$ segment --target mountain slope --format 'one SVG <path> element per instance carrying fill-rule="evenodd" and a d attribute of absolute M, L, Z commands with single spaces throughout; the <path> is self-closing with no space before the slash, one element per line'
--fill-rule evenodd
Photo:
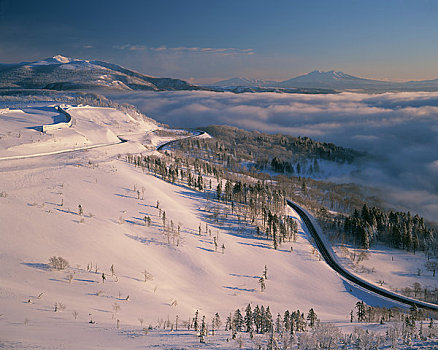
<path fill-rule="evenodd" d="M 195 90 L 199 88 L 184 81 L 179 79 L 151 77 L 122 67 L 117 65 L 101 61 L 91 61 L 68 58 L 60 55 L 40 61 L 32 62 L 25 62 L 17 64 L 7 65 L 0 65 L 0 88 L 21 88 L 67 90 L 94 89 L 137 90 Z"/>
<path fill-rule="evenodd" d="M 179 184 L 169 184 L 145 170 L 125 162 L 120 153 L 155 152 L 153 147 L 148 150 L 142 145 L 165 141 L 169 136 L 151 133 L 152 124 L 131 125 L 129 116 L 106 108 L 80 107 L 69 111 L 78 122 L 70 128 L 75 130 L 88 120 L 115 134 L 123 133 L 128 142 L 82 152 L 46 156 L 39 159 L 2 160 L 0 208 L 0 261 L 3 268 L 0 272 L 0 347 L 7 340 L 7 348 L 31 348 L 41 349 L 68 344 L 68 349 L 93 349 L 99 346 L 108 349 L 138 348 L 159 341 L 161 349 L 168 342 L 174 342 L 177 332 L 161 338 L 154 328 L 146 337 L 141 319 L 145 327 L 161 325 L 163 319 L 173 323 L 180 316 L 180 327 L 199 310 L 200 315 L 206 315 L 208 323 L 217 311 L 225 323 L 228 313 L 249 303 L 270 306 L 273 312 L 282 312 L 287 308 L 308 310 L 313 306 L 322 320 L 343 321 L 358 300 L 339 277 L 314 254 L 304 224 L 299 230 L 297 240 L 283 245 L 279 250 L 272 249 L 268 240 L 255 235 L 254 228 L 238 224 L 237 217 L 214 199 L 216 179 L 212 177 L 213 189 L 199 192 Z M 40 123 L 44 116 L 51 121 L 50 106 L 42 107 L 29 108 L 21 112 L 27 118 L 18 118 L 18 110 L 4 110 L 6 114 L 13 113 L 17 117 L 0 120 L 10 124 L 11 138 L 26 127 L 21 121 Z M 51 256 L 62 256 L 72 265 L 63 271 L 52 270 L 47 263 Z M 265 264 L 270 270 L 265 292 L 260 291 L 258 282 Z M 54 130 L 50 135 L 59 145 L 69 141 L 62 130 Z M 212 217 L 214 209 L 229 218 L 219 225 Z M 39 132 L 29 128 L 34 135 L 20 135 L 32 144 Z M 79 130 L 88 138 L 95 131 L 84 128 Z M 224 245 L 223 250 L 214 248 L 214 240 Z M 151 218 L 151 225 L 146 225 L 146 217 Z M 173 228 L 180 226 L 177 236 Z M 289 214 L 300 220 L 292 210 Z M 149 274 L 145 282 L 145 269 Z M 173 344 L 169 348 L 182 348 Z M 195 333 L 192 337 L 198 343 Z"/>
<path fill-rule="evenodd" d="M 369 92 L 400 91 L 438 91 L 438 79 L 419 81 L 395 82 L 367 79 L 358 77 L 341 72 L 333 71 L 324 72 L 319 70 L 316 70 L 309 73 L 302 75 L 283 81 L 267 81 L 254 79 L 240 78 L 235 78 L 219 81 L 210 85 L 224 88 L 227 87 L 240 87 L 251 88 L 274 87 L 284 89 L 321 89 L 343 91 L 347 91 L 351 90 Z"/>
<path fill-rule="evenodd" d="M 129 163 L 123 154 L 156 154 L 156 145 L 180 135 L 176 130 L 153 130 L 157 126 L 134 116 L 106 108 L 86 106 L 68 109 L 76 123 L 71 126 L 88 138 L 93 128 L 81 128 L 79 121 L 92 123 L 117 135 L 122 133 L 127 142 L 82 152 L 46 156 L 42 158 L 3 161 L 0 173 L 0 264 L 0 348 L 15 349 L 136 349 L 143 348 L 176 349 L 209 349 L 268 348 L 269 334 L 239 333 L 235 342 L 229 332 L 224 330 L 226 317 L 237 308 L 244 309 L 248 304 L 269 306 L 273 317 L 287 309 L 305 312 L 313 307 L 322 322 L 333 321 L 343 328 L 362 327 L 368 330 L 367 337 L 375 337 L 374 330 L 385 332 L 387 325 L 350 323 L 350 312 L 361 299 L 372 305 L 393 306 L 390 302 L 376 298 L 343 280 L 320 259 L 309 239 L 308 230 L 295 211 L 288 209 L 286 213 L 299 223 L 296 240 L 285 241 L 276 249 L 242 216 L 237 204 L 231 207 L 216 199 L 217 177 L 203 174 L 205 183 L 213 182 L 201 192 L 185 186 L 185 181 L 170 183 L 146 168 Z M 31 134 L 21 134 L 29 126 L 54 121 L 53 107 L 43 104 L 19 110 L 5 104 L 0 112 L 10 118 L 0 118 L 0 130 L 11 131 L 2 136 L 18 142 L 37 143 L 38 130 L 27 129 Z M 209 324 L 217 311 L 223 322 L 216 333 L 210 332 L 205 344 L 200 343 L 193 324 L 193 315 Z M 55 255 L 70 261 L 70 266 L 62 270 L 51 269 L 47 260 Z M 64 145 L 68 140 L 61 130 L 54 130 L 47 136 Z M 306 333 L 299 331 L 294 337 L 294 349 L 305 342 Z M 266 289 L 262 292 L 259 283 L 266 264 Z M 338 333 L 337 328 L 327 325 L 332 333 Z"/>
<path fill-rule="evenodd" d="M 236 78 L 232 78 L 225 80 L 219 81 L 212 84 L 211 85 L 211 86 L 222 87 L 232 87 L 230 86 L 241 87 L 274 87 L 278 85 L 278 82 L 274 81 L 270 81 L 257 79 L 249 79 L 242 77 L 234 77 Z"/>
<path fill-rule="evenodd" d="M 296 77 L 279 83 L 279 86 L 288 87 L 317 88 L 315 87 L 324 88 L 331 88 L 343 90 L 348 89 L 379 88 L 377 87 L 389 87 L 393 85 L 392 83 L 382 81 L 366 79 L 357 77 L 341 72 L 330 71 L 324 72 L 318 70 Z"/>

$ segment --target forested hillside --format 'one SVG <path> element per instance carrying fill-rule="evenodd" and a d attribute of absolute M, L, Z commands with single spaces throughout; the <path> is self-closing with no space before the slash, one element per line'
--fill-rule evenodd
<path fill-rule="evenodd" d="M 368 249 L 375 243 L 382 243 L 389 246 L 414 252 L 418 250 L 425 251 L 430 257 L 438 254 L 438 232 L 420 216 L 406 212 L 385 210 L 381 193 L 372 189 L 353 184 L 337 184 L 326 181 L 318 181 L 308 177 L 320 171 L 320 162 L 324 160 L 341 164 L 357 163 L 370 156 L 356 150 L 340 147 L 334 144 L 315 141 L 307 137 L 296 137 L 278 134 L 273 135 L 260 133 L 256 131 L 247 131 L 227 126 L 210 126 L 201 129 L 214 137 L 201 139 L 185 139 L 171 147 L 187 156 L 193 156 L 219 166 L 224 172 L 241 173 L 263 180 L 275 179 L 274 187 L 279 189 L 284 199 L 288 197 L 305 206 L 319 219 L 321 225 L 332 238 L 350 242 L 356 246 Z M 267 169 L 280 175 L 272 177 L 259 171 Z M 304 172 L 303 167 L 307 167 L 308 171 Z M 249 163 L 254 166 L 245 166 Z"/>
<path fill-rule="evenodd" d="M 257 170 L 270 170 L 278 173 L 293 174 L 299 176 L 307 174 L 312 175 L 318 175 L 321 171 L 321 161 L 326 161 L 340 165 L 356 163 L 365 158 L 366 154 L 355 150 L 341 147 L 331 143 L 321 142 L 313 140 L 308 137 L 297 137 L 279 134 L 272 135 L 255 131 L 248 131 L 229 126 L 210 126 L 199 129 L 207 132 L 214 139 L 187 140 L 180 143 L 179 148 L 184 151 L 189 149 L 199 155 L 199 150 L 205 150 L 223 165 L 234 168 L 243 166 Z"/>
<path fill-rule="evenodd" d="M 410 212 L 396 212 L 390 211 L 388 212 L 378 208 L 369 208 L 365 204 L 361 211 L 355 210 L 352 215 L 346 217 L 344 221 L 344 231 L 349 234 L 360 244 L 365 248 L 368 249 L 371 243 L 377 241 L 386 243 L 394 247 L 409 250 L 414 252 L 417 250 L 427 250 L 428 252 L 436 254 L 437 250 L 436 232 L 429 227 L 426 226 L 423 218 L 416 215 L 412 216 Z"/>

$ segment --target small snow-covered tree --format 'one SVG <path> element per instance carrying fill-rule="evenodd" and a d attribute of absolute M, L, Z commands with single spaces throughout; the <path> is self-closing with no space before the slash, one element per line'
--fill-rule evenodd
<path fill-rule="evenodd" d="M 199 332 L 200 341 L 201 343 L 205 343 L 205 337 L 206 337 L 208 332 L 207 331 L 207 326 L 205 320 L 205 316 L 203 316 L 200 327 L 200 334 Z"/>
<path fill-rule="evenodd" d="M 362 322 L 366 320 L 366 313 L 365 306 L 363 301 L 358 301 L 356 304 L 357 313 L 356 311 L 357 319 L 360 322 Z"/>
<path fill-rule="evenodd" d="M 219 329 L 221 325 L 221 321 L 220 317 L 218 313 L 216 313 L 212 320 L 212 333 L 214 337 L 214 332 Z"/>
<path fill-rule="evenodd" d="M 199 327 L 198 314 L 199 314 L 198 310 L 196 310 L 195 315 L 193 319 L 193 328 L 196 330 L 194 331 L 198 331 Z"/>
<path fill-rule="evenodd" d="M 262 275 L 259 279 L 260 288 L 261 292 L 262 292 L 266 289 L 265 280 L 263 276 Z"/>
<path fill-rule="evenodd" d="M 311 308 L 308 313 L 307 320 L 309 322 L 309 326 L 312 328 L 313 328 L 317 320 L 317 316 L 313 309 L 314 308 Z"/>
<path fill-rule="evenodd" d="M 227 315 L 227 317 L 225 325 L 225 331 L 231 330 L 232 326 L 232 321 L 231 312 L 228 317 Z"/>

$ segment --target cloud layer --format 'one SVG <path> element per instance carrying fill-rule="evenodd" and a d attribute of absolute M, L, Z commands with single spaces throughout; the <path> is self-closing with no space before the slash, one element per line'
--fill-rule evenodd
<path fill-rule="evenodd" d="M 148 93 L 121 95 L 115 98 L 136 105 L 150 117 L 175 127 L 195 127 L 216 124 L 227 124 L 247 129 L 273 133 L 308 136 L 318 140 L 330 142 L 368 152 L 378 158 L 362 175 L 362 181 L 391 189 L 386 197 L 393 203 L 423 214 L 431 220 L 438 221 L 438 93 L 388 93 L 376 95 L 345 93 L 329 95 L 279 94 L 272 93 L 242 94 L 202 92 L 170 92 Z"/>

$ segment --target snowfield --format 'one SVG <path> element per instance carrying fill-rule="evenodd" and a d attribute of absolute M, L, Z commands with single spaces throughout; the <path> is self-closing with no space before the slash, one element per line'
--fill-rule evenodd
<path fill-rule="evenodd" d="M 152 122 L 109 108 L 87 107 L 68 107 L 67 111 L 72 117 L 73 127 L 42 133 L 35 128 L 46 123 L 55 123 L 62 118 L 53 106 L 2 110 L 0 117 L 0 157 L 18 157 L 0 161 L 0 349 L 131 349 L 143 347 L 170 348 L 239 348 L 224 330 L 207 338 L 207 344 L 200 344 L 195 332 L 184 327 L 184 323 L 192 318 L 197 310 L 209 323 L 216 312 L 220 314 L 223 325 L 229 313 L 248 304 L 269 306 L 275 319 L 277 312 L 314 309 L 321 320 L 333 322 L 344 327 L 349 325 L 349 314 L 359 299 L 372 305 L 391 306 L 395 304 L 373 296 L 346 283 L 319 258 L 309 240 L 308 232 L 294 211 L 289 213 L 299 221 L 298 241 L 283 244 L 279 250 L 272 249 L 271 242 L 253 235 L 250 227 L 242 229 L 231 219 L 224 225 L 215 224 L 210 218 L 212 208 L 220 206 L 213 194 L 198 192 L 181 185 L 168 183 L 125 162 L 122 155 L 128 153 L 155 153 L 156 146 L 176 137 L 183 137 L 184 133 L 176 131 L 173 136 L 158 132 L 162 129 Z M 54 256 L 65 258 L 71 266 L 59 271 L 51 269 L 47 262 Z M 162 212 L 170 223 L 180 228 L 180 234 L 169 236 L 163 230 Z M 261 293 L 258 281 L 266 264 L 268 271 L 265 291 Z M 161 329 L 166 321 L 173 323 L 173 331 Z M 214 249 L 214 236 L 224 248 Z M 96 145 L 107 146 L 74 151 L 81 147 L 91 147 Z M 246 341 L 245 348 L 256 346 Z M 30 154 L 36 157 L 19 159 Z"/>
<path fill-rule="evenodd" d="M 333 248 L 339 260 L 347 269 L 369 282 L 383 287 L 387 289 L 400 292 L 401 289 L 410 289 L 414 298 L 414 284 L 418 283 L 422 289 L 426 288 L 429 292 L 435 296 L 435 302 L 438 295 L 438 278 L 433 276 L 433 272 L 426 269 L 425 264 L 428 261 L 425 253 L 420 251 L 415 253 L 387 247 L 382 245 L 374 245 L 367 251 L 362 249 L 358 249 L 345 245 L 337 245 Z M 435 262 L 435 259 L 430 260 Z"/>
<path fill-rule="evenodd" d="M 74 127 L 70 127 L 42 132 L 42 125 L 53 125 L 65 123 L 66 119 L 65 115 L 56 110 L 55 106 L 45 106 L 43 107 L 35 107 L 7 110 L 0 115 L 0 159 L 6 159 L 36 156 L 95 147 L 120 143 L 119 134 L 130 134 L 139 129 L 145 132 L 157 129 L 157 124 L 147 120 L 136 119 L 129 115 L 111 108 L 81 107 L 62 107 L 71 117 L 71 122 Z"/>

